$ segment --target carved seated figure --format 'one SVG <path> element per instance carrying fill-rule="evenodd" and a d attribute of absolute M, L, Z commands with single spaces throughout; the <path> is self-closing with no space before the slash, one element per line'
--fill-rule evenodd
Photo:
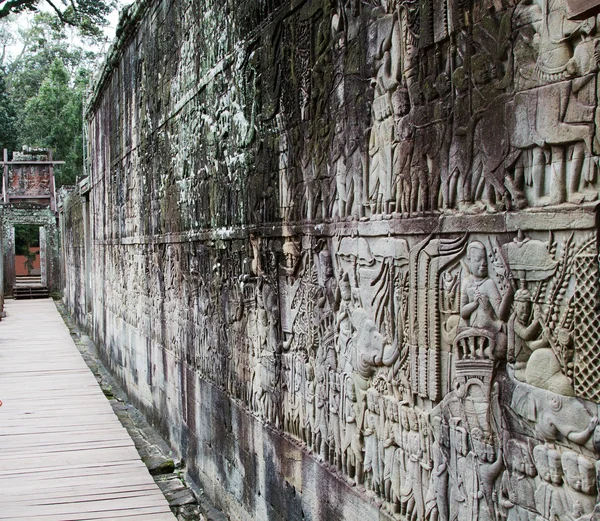
<path fill-rule="evenodd" d="M 547 347 L 549 346 L 547 339 L 542 336 L 543 331 L 541 322 L 534 311 L 532 318 L 532 312 L 533 306 L 531 293 L 526 288 L 521 288 L 515 293 L 514 300 L 515 304 L 514 311 L 509 320 L 508 327 L 508 359 L 509 363 L 514 363 L 515 377 L 521 381 L 525 381 L 525 369 L 530 358 L 534 350 Z"/>
<path fill-rule="evenodd" d="M 475 336 L 488 336 L 492 335 L 495 339 L 495 346 L 492 355 L 494 359 L 506 359 L 507 339 L 505 328 L 505 322 L 508 317 L 513 294 L 510 288 L 503 297 L 494 280 L 488 276 L 487 251 L 483 243 L 476 241 L 472 241 L 467 248 L 467 263 L 470 273 L 464 280 L 462 284 L 460 314 L 462 319 L 460 328 L 461 332 L 470 328 Z"/>

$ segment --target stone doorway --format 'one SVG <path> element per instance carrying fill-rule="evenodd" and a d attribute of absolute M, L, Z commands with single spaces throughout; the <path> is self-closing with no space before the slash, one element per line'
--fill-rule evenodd
<path fill-rule="evenodd" d="M 14 250 L 15 282 L 13 286 L 13 297 L 18 298 L 44 298 L 48 296 L 46 260 L 46 235 L 44 227 L 34 224 L 18 224 L 13 227 L 14 239 Z"/>

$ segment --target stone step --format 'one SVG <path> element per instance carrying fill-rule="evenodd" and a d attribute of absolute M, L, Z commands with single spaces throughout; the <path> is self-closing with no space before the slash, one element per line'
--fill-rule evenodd
<path fill-rule="evenodd" d="M 15 299 L 27 299 L 48 298 L 49 294 L 48 288 L 46 286 L 36 285 L 20 285 L 16 284 L 13 288 L 13 295 Z"/>

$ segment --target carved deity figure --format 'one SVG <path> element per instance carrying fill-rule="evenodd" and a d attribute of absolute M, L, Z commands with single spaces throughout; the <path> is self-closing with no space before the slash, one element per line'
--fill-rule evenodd
<path fill-rule="evenodd" d="M 488 268 L 487 249 L 480 241 L 472 241 L 467 248 L 467 262 L 470 274 L 463 280 L 461 294 L 461 308 L 460 313 L 464 323 L 464 327 L 469 327 L 475 330 L 480 330 L 495 338 L 495 352 L 491 354 L 497 359 L 505 359 L 507 340 L 505 329 L 505 322 L 508 317 L 513 295 L 512 290 L 508 289 L 504 295 L 501 294 L 494 280 L 489 277 Z"/>

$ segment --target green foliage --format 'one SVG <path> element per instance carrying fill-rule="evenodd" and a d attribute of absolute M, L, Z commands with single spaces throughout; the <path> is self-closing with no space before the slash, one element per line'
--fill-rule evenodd
<path fill-rule="evenodd" d="M 64 25 L 68 25 L 77 28 L 83 36 L 88 36 L 96 38 L 102 37 L 102 27 L 107 25 L 106 18 L 116 6 L 115 0 L 57 0 L 51 1 L 47 0 L 47 4 L 53 9 L 54 15 L 57 20 L 57 24 Z M 6 0 L 0 2 L 0 19 L 7 17 L 14 13 L 21 13 L 26 11 L 33 12 L 37 12 L 41 0 Z"/>
<path fill-rule="evenodd" d="M 82 108 L 85 91 L 98 57 L 97 53 L 83 46 L 79 40 L 74 40 L 62 23 L 50 13 L 37 13 L 26 30 L 21 30 L 19 36 L 23 46 L 21 54 L 6 66 L 6 101 L 2 96 L 2 85 L 0 81 L 0 144 L 13 151 L 24 145 L 53 149 L 53 159 L 66 161 L 65 165 L 55 170 L 57 187 L 75 182 L 76 177 L 82 175 L 83 165 L 83 123 Z M 6 133 L 12 140 L 4 139 L 2 120 L 4 110 L 7 120 L 13 121 L 12 130 Z"/>
<path fill-rule="evenodd" d="M 28 100 L 25 105 L 22 117 L 21 139 L 28 144 L 36 147 L 51 148 L 55 151 L 55 156 L 68 162 L 57 174 L 57 185 L 73 183 L 77 174 L 81 174 L 82 157 L 82 98 L 87 72 L 79 70 L 78 81 L 71 87 L 69 73 L 60 59 L 56 59 L 52 64 L 36 95 Z"/>
<path fill-rule="evenodd" d="M 5 148 L 11 150 L 15 149 L 17 144 L 16 122 L 17 116 L 14 102 L 7 90 L 4 71 L 0 69 L 0 153 Z"/>
<path fill-rule="evenodd" d="M 39 247 L 39 226 L 35 225 L 17 225 L 15 228 L 15 251 L 16 255 L 22 255 L 29 256 L 31 247 Z"/>

